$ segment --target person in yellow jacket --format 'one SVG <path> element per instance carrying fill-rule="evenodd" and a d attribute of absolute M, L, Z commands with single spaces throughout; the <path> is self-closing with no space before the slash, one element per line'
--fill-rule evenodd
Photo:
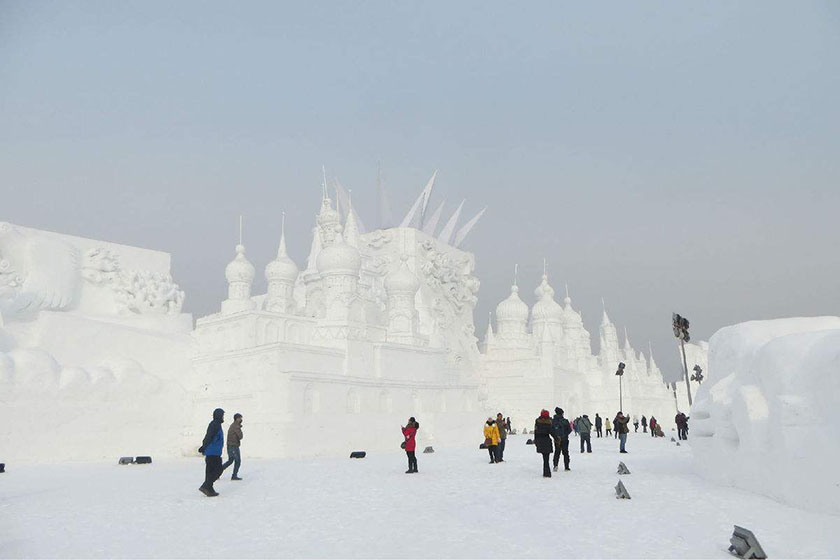
<path fill-rule="evenodd" d="M 609 418 L 605 418 L 605 435 L 608 436 L 611 434 L 612 430 L 612 426 L 611 422 Z"/>
<path fill-rule="evenodd" d="M 490 464 L 497 463 L 497 451 L 500 438 L 499 429 L 495 421 L 492 417 L 487 419 L 484 429 L 485 444 L 489 452 L 490 458 Z"/>

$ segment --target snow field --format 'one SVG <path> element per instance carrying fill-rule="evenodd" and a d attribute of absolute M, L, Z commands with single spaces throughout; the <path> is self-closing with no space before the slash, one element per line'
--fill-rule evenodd
<path fill-rule="evenodd" d="M 521 435 L 509 437 L 504 463 L 490 466 L 487 451 L 477 449 L 481 426 L 477 426 L 476 449 L 437 449 L 435 454 L 418 454 L 420 474 L 406 475 L 405 454 L 369 455 L 367 459 L 249 460 L 247 442 L 243 449 L 242 482 L 230 482 L 230 469 L 215 486 L 222 496 L 207 499 L 196 490 L 203 480 L 204 463 L 200 458 L 157 462 L 149 466 L 120 466 L 114 464 L 10 465 L 0 479 L 0 557 L 79 557 L 102 558 L 170 557 L 196 558 L 317 557 L 381 558 L 392 557 L 518 558 L 522 557 L 731 558 L 726 550 L 733 523 L 752 529 L 771 557 L 833 557 L 840 548 L 840 517 L 796 509 L 752 493 L 711 483 L 692 473 L 690 446 L 677 447 L 667 438 L 654 440 L 642 432 L 629 434 L 627 455 L 619 455 L 617 439 L 593 438 L 593 453 L 580 455 L 577 437 L 571 440 L 572 472 L 558 472 L 550 479 L 541 478 L 541 458 Z M 616 467 L 622 459 L 633 473 L 622 477 L 633 499 L 615 500 Z"/>

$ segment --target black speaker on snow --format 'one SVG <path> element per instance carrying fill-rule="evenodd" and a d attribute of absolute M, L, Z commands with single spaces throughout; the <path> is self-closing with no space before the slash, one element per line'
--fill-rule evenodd
<path fill-rule="evenodd" d="M 355 452 L 351 452 L 350 457 L 352 459 L 361 459 L 366 457 L 366 452 L 364 451 L 353 451 Z"/>
<path fill-rule="evenodd" d="M 153 459 L 149 456 L 137 456 L 135 462 L 137 464 L 151 464 Z"/>

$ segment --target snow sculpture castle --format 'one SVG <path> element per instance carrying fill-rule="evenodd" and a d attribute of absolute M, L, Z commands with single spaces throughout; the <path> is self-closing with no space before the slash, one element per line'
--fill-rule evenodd
<path fill-rule="evenodd" d="M 285 233 L 281 233 L 277 258 L 266 265 L 267 294 L 250 294 L 257 273 L 240 244 L 225 272 L 229 284 L 228 297 L 217 314 L 198 319 L 194 334 L 199 348 L 193 363 L 201 390 L 196 424 L 216 402 L 224 402 L 251 418 L 263 446 L 280 455 L 330 451 L 337 443 L 324 436 L 328 420 L 339 413 L 344 433 L 353 433 L 358 446 L 377 447 L 397 423 L 412 415 L 424 418 L 424 436 L 461 433 L 469 442 L 484 415 L 500 411 L 527 425 L 542 407 L 564 406 L 570 416 L 586 413 L 612 417 L 619 409 L 618 381 L 614 374 L 619 361 L 625 362 L 623 410 L 634 415 L 657 415 L 667 426 L 675 412 L 675 399 L 651 356 L 650 361 L 633 349 L 628 338 L 620 348 L 616 329 L 604 311 L 600 330 L 600 354 L 592 354 L 590 336 L 567 294 L 562 306 L 557 303 L 546 272 L 535 292 L 536 302 L 531 309 L 521 300 L 517 283 L 496 310 L 498 333 L 490 324 L 480 353 L 474 333 L 473 315 L 479 283 L 473 275 L 474 257 L 457 247 L 482 214 L 454 234 L 461 207 L 436 236 L 439 209 L 427 222 L 424 216 L 434 176 L 400 226 L 363 233 L 349 198 L 345 196 L 345 224 L 324 187 L 306 268 L 301 271 L 287 255 Z M 343 193 L 337 186 L 336 199 L 340 203 Z"/>
<path fill-rule="evenodd" d="M 435 237 L 410 226 L 361 233 L 356 214 L 348 203 L 344 225 L 325 188 L 306 268 L 301 271 L 286 253 L 285 231 L 281 235 L 277 258 L 266 265 L 267 294 L 251 295 L 256 270 L 246 257 L 241 242 L 225 272 L 230 289 L 219 313 L 198 319 L 194 334 L 197 345 L 194 367 L 199 390 L 195 420 L 199 425 L 212 403 L 223 403 L 249 417 L 252 439 L 270 455 L 285 455 L 342 452 L 349 443 L 358 448 L 376 448 L 393 439 L 393 429 L 411 415 L 422 417 L 425 437 L 461 440 L 473 436 L 478 408 L 480 357 L 477 349 L 472 317 L 480 282 L 473 276 L 474 257 Z M 328 426 L 340 415 L 342 427 L 337 433 Z"/>
<path fill-rule="evenodd" d="M 510 296 L 496 306 L 497 332 L 494 331 L 491 317 L 483 344 L 483 371 L 491 408 L 508 411 L 508 415 L 528 423 L 538 403 L 558 403 L 571 418 L 588 413 L 594 421 L 595 412 L 611 419 L 621 408 L 632 416 L 653 415 L 669 426 L 675 413 L 675 398 L 672 387 L 665 383 L 651 351 L 649 360 L 631 346 L 625 329 L 625 343 L 620 347 L 616 329 L 604 308 L 599 331 L 599 351 L 597 355 L 592 353 L 591 334 L 584 328 L 581 314 L 573 309 L 567 287 L 562 306 L 555 301 L 545 265 L 543 276 L 534 293 L 536 302 L 530 310 L 520 297 L 517 280 L 512 287 Z M 615 373 L 620 362 L 625 362 L 622 399 L 619 395 L 619 381 Z"/>
<path fill-rule="evenodd" d="M 193 329 L 190 315 L 180 313 L 184 295 L 169 275 L 169 254 L 0 224 L 0 404 L 1 434 L 14 460 L 92 459 L 133 454 L 193 454 L 211 410 L 219 406 L 247 417 L 249 454 L 267 456 L 343 454 L 352 448 L 389 450 L 400 437 L 396 428 L 412 414 L 422 421 L 421 441 L 473 445 L 485 417 L 500 410 L 519 426 L 529 426 L 540 408 L 561 405 L 570 417 L 585 413 L 611 417 L 619 410 L 617 362 L 625 362 L 624 411 L 636 416 L 655 414 L 667 427 L 675 412 L 676 394 L 665 386 L 655 362 L 635 352 L 627 338 L 620 348 L 615 328 L 604 311 L 598 355 L 592 353 L 590 337 L 567 292 L 561 306 L 545 272 L 531 308 L 520 297 L 517 278 L 509 296 L 496 308 L 496 330 L 491 323 L 480 346 L 472 319 L 479 287 L 473 255 L 459 248 L 484 211 L 456 230 L 463 205 L 438 229 L 443 205 L 427 215 L 434 175 L 400 225 L 366 232 L 346 192 L 337 183 L 335 207 L 328 195 L 326 177 L 307 262 L 301 270 L 286 252 L 285 223 L 281 228 L 277 256 L 264 266 L 266 293 L 253 293 L 258 271 L 248 258 L 241 239 L 224 273 L 229 287 L 217 313 L 198 319 Z M 35 428 L 24 433 L 11 428 L 20 420 Z"/>

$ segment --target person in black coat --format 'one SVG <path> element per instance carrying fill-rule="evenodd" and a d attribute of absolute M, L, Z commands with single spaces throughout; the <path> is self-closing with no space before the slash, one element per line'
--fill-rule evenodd
<path fill-rule="evenodd" d="M 218 408 L 213 411 L 213 419 L 208 425 L 206 433 L 201 446 L 198 451 L 205 456 L 205 480 L 198 490 L 209 497 L 219 496 L 213 487 L 214 482 L 220 477 L 223 471 L 222 461 L 221 457 L 224 443 L 224 433 L 222 427 L 224 420 L 224 409 Z"/>
<path fill-rule="evenodd" d="M 559 459 L 561 454 L 563 455 L 565 471 L 570 471 L 569 440 L 569 436 L 572 430 L 568 420 L 563 416 L 564 412 L 562 408 L 556 407 L 554 416 L 552 420 L 552 425 L 555 447 L 553 462 L 554 466 L 554 471 L 558 471 Z"/>
<path fill-rule="evenodd" d="M 534 435 L 534 442 L 537 453 L 542 454 L 543 458 L 543 477 L 552 477 L 549 463 L 549 458 L 552 452 L 552 436 L 553 432 L 552 425 L 552 421 L 547 410 L 542 410 L 540 416 L 535 420 Z"/>
<path fill-rule="evenodd" d="M 643 433 L 647 433 L 647 429 L 648 423 L 646 416 L 643 415 L 641 419 L 641 423 L 643 428 Z"/>
<path fill-rule="evenodd" d="M 596 413 L 595 422 L 596 434 L 598 438 L 602 437 L 602 429 L 603 423 L 602 418 L 598 415 L 600 414 Z"/>

